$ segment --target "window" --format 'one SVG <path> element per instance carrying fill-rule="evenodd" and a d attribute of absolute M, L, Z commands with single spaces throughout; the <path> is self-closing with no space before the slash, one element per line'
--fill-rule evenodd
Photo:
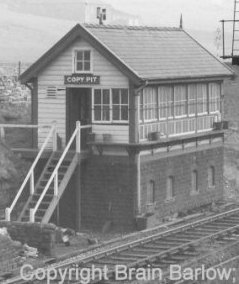
<path fill-rule="evenodd" d="M 174 177 L 173 176 L 169 176 L 167 180 L 167 200 L 172 200 L 175 196 L 174 180 Z"/>
<path fill-rule="evenodd" d="M 191 115 L 195 115 L 196 113 L 196 108 L 197 88 L 197 84 L 191 84 L 189 85 L 188 86 L 188 114 Z"/>
<path fill-rule="evenodd" d="M 162 121 L 162 119 L 166 119 L 168 117 L 172 117 L 173 115 L 173 88 L 169 86 L 160 86 L 158 89 L 158 93 L 159 111 L 159 117 Z"/>
<path fill-rule="evenodd" d="M 198 192 L 198 173 L 195 169 L 192 173 L 192 191 L 193 193 Z"/>
<path fill-rule="evenodd" d="M 126 89 L 112 89 L 112 112 L 113 120 L 116 121 L 127 121 L 128 119 L 128 90 Z"/>
<path fill-rule="evenodd" d="M 146 202 L 147 205 L 152 204 L 155 202 L 155 184 L 153 180 L 152 180 L 148 183 L 147 187 L 147 191 Z"/>
<path fill-rule="evenodd" d="M 93 117 L 94 121 L 99 121 L 106 122 L 115 121 L 119 122 L 123 121 L 128 121 L 128 108 L 129 102 L 128 89 L 96 89 L 94 90 L 93 101 Z"/>
<path fill-rule="evenodd" d="M 187 95 L 186 86 L 184 85 L 176 85 L 174 88 L 174 102 L 175 116 L 183 116 L 187 115 Z"/>
<path fill-rule="evenodd" d="M 143 94 L 143 96 L 141 97 L 143 108 L 143 119 L 146 121 L 154 120 L 157 119 L 157 93 L 156 88 L 145 88 Z"/>
<path fill-rule="evenodd" d="M 91 70 L 91 51 L 89 50 L 78 50 L 76 51 L 75 52 L 75 72 L 90 72 Z"/>
<path fill-rule="evenodd" d="M 97 121 L 110 121 L 110 90 L 108 89 L 95 89 L 94 92 L 94 120 Z"/>
<path fill-rule="evenodd" d="M 212 165 L 210 168 L 209 166 L 208 173 L 208 187 L 214 187 L 215 185 L 215 169 Z"/>
<path fill-rule="evenodd" d="M 197 84 L 197 110 L 198 114 L 204 114 L 208 112 L 207 107 L 207 88 L 206 84 Z"/>
<path fill-rule="evenodd" d="M 215 112 L 220 111 L 220 102 L 221 88 L 219 83 L 210 83 L 209 86 L 209 111 L 211 112 Z"/>

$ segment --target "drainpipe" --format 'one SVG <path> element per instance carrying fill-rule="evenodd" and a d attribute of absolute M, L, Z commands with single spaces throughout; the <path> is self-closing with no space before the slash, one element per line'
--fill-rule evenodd
<path fill-rule="evenodd" d="M 141 213 L 141 166 L 141 154 L 139 150 L 139 153 L 137 155 L 137 214 L 140 215 Z M 148 81 L 145 81 L 145 83 L 135 90 L 135 94 L 138 95 L 139 91 L 140 93 L 144 88 L 148 86 Z M 140 112 L 139 101 L 138 104 L 138 121 L 140 121 Z M 138 129 L 138 133 L 140 133 L 139 127 Z"/>

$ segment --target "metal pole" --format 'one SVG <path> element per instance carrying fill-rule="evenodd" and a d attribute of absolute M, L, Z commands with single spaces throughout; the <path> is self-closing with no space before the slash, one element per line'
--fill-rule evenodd
<path fill-rule="evenodd" d="M 225 57 L 225 22 L 226 21 L 222 20 L 222 27 L 223 41 L 223 57 Z"/>

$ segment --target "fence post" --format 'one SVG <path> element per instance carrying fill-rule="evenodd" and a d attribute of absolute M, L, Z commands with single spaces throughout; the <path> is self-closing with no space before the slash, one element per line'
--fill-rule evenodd
<path fill-rule="evenodd" d="M 6 221 L 10 221 L 10 217 L 11 211 L 10 213 L 10 208 L 6 208 L 5 211 L 5 219 Z"/>
<path fill-rule="evenodd" d="M 81 122 L 79 121 L 76 122 L 76 127 L 78 131 L 77 130 L 76 139 L 76 152 L 79 153 L 81 152 Z"/>
<path fill-rule="evenodd" d="M 53 134 L 53 141 L 52 139 L 53 145 L 53 150 L 54 152 L 57 151 L 57 128 L 56 130 L 57 126 L 56 121 L 54 121 L 53 124 L 54 129 Z"/>

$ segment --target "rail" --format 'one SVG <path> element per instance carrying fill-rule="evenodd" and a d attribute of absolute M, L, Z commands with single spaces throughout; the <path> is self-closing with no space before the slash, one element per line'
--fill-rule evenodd
<path fill-rule="evenodd" d="M 11 221 L 11 214 L 19 199 L 23 192 L 26 187 L 27 184 L 30 180 L 30 191 L 31 195 L 34 194 L 35 188 L 34 173 L 36 166 L 48 144 L 51 138 L 52 138 L 53 147 L 53 151 L 57 151 L 57 140 L 56 125 L 54 124 L 50 129 L 50 130 L 43 144 L 42 144 L 41 148 L 32 165 L 28 172 L 28 173 L 23 182 L 17 194 L 10 207 L 5 209 L 5 217 L 6 221 Z M 23 127 L 32 128 L 39 128 L 40 126 L 34 125 L 6 125 L 2 124 L 1 126 L 0 124 L 0 129 L 3 129 L 3 127 L 18 127 L 25 128 Z M 48 126 L 42 126 L 43 127 L 50 127 Z"/>
<path fill-rule="evenodd" d="M 141 246 L 147 243 L 147 242 L 154 241 L 162 237 L 170 236 L 172 234 L 176 233 L 180 233 L 189 229 L 196 228 L 201 225 L 222 219 L 225 217 L 229 217 L 239 213 L 239 208 L 211 216 L 194 222 L 187 225 L 180 226 L 179 228 L 171 229 L 164 232 L 160 232 L 151 236 L 146 237 L 126 243 L 122 245 L 118 245 L 98 251 L 94 249 L 89 251 L 89 253 L 80 253 L 76 256 L 70 257 L 62 261 L 44 266 L 42 267 L 43 271 L 48 271 L 52 269 L 56 269 L 70 267 L 77 264 L 82 268 L 85 268 L 84 264 L 89 263 L 89 261 L 96 261 L 101 257 L 109 257 L 113 252 L 118 254 L 124 249 L 133 249 L 137 245 Z M 206 241 L 211 240 L 216 240 L 220 236 L 226 237 L 239 229 L 239 225 L 237 224 L 237 220 L 236 216 L 233 225 L 229 225 L 228 228 L 224 228 L 224 226 L 216 228 L 215 232 L 208 231 L 208 235 L 202 236 L 201 237 L 199 233 L 199 237 L 191 240 L 189 237 L 189 241 L 181 242 L 179 237 L 179 244 L 171 247 L 160 252 L 150 251 L 153 253 L 147 256 L 147 252 L 144 258 L 140 258 L 135 264 L 132 259 L 128 259 L 127 267 L 136 267 L 140 265 L 148 264 L 152 261 L 158 260 L 163 256 L 173 254 L 177 252 L 181 252 L 187 248 L 189 249 Z M 13 283 L 26 283 L 19 275 L 13 278 L 8 280 L 4 283 L 8 284 Z M 34 276 L 34 270 L 27 274 L 27 276 Z M 109 270 L 108 272 L 110 273 L 113 271 Z"/>
<path fill-rule="evenodd" d="M 40 205 L 50 186 L 54 179 L 54 196 L 57 197 L 59 192 L 58 175 L 58 171 L 72 144 L 75 139 L 76 139 L 76 153 L 80 153 L 81 151 L 81 130 L 84 129 L 93 127 L 91 125 L 87 125 L 81 126 L 81 125 L 80 121 L 76 121 L 76 128 L 71 137 L 60 158 L 57 164 L 42 193 L 35 207 L 30 209 L 30 222 L 35 222 L 35 215 Z"/>

